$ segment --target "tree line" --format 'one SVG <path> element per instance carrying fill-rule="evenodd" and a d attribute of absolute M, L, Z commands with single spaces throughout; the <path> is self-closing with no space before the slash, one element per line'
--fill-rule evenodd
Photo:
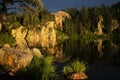
<path fill-rule="evenodd" d="M 96 31 L 98 24 L 100 14 L 102 16 L 104 21 L 103 22 L 104 27 L 103 30 L 104 33 L 109 34 L 111 30 L 111 23 L 112 25 L 111 21 L 114 19 L 118 21 L 120 24 L 120 2 L 119 2 L 115 4 L 114 4 L 111 6 L 106 6 L 103 4 L 99 7 L 95 7 L 89 8 L 91 7 L 86 8 L 84 5 L 81 9 L 73 8 L 69 8 L 62 10 L 65 11 L 70 14 L 72 18 L 71 20 L 67 19 L 66 20 L 64 23 L 63 27 L 63 31 L 68 34 L 70 35 L 75 34 L 81 35 L 79 34 L 83 33 L 84 30 L 87 30 L 92 32 Z"/>
<path fill-rule="evenodd" d="M 111 33 L 111 23 L 113 19 L 116 19 L 120 24 L 120 2 L 116 3 L 111 6 L 106 6 L 103 4 L 99 7 L 90 7 L 86 8 L 84 5 L 81 9 L 73 8 L 69 8 L 62 10 L 64 11 L 68 13 L 69 13 L 72 18 L 73 19 L 65 19 L 65 22 L 63 24 L 63 32 L 69 35 L 73 35 L 75 34 L 79 35 L 85 32 L 83 31 L 86 30 L 91 32 L 95 32 L 97 29 L 99 18 L 100 15 L 103 16 L 103 26 L 104 24 L 103 32 L 108 34 Z M 15 25 L 12 27 L 15 28 L 19 27 L 19 25 L 23 25 L 28 27 L 26 28 L 33 28 L 40 23 L 43 24 L 47 21 L 52 20 L 54 20 L 54 16 L 46 9 L 45 8 L 41 9 L 39 8 L 43 7 L 43 3 L 42 5 L 41 0 L 1 0 L 0 3 L 0 10 L 1 14 L 0 15 L 0 22 L 2 22 L 2 24 L 6 26 L 10 26 L 10 24 L 11 24 Z M 12 4 L 17 2 L 21 3 L 19 4 L 21 5 L 17 8 L 21 8 L 19 9 L 23 11 L 13 11 L 13 12 L 8 14 L 9 8 L 7 10 L 7 4 Z M 5 31 L 6 29 L 2 30 Z M 8 12 L 5 12 L 6 10 Z M 3 27 L 6 28 L 8 27 Z M 30 5 L 27 5 L 28 4 Z M 30 6 L 31 5 L 33 6 Z M 5 11 L 4 10 L 5 8 Z"/>

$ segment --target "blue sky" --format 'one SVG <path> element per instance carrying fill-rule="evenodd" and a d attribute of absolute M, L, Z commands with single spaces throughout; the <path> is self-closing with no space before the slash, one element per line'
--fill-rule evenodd
<path fill-rule="evenodd" d="M 103 3 L 104 4 L 107 6 L 113 5 L 112 4 L 120 1 L 120 0 L 42 0 L 42 1 L 44 5 L 49 11 L 54 12 L 55 12 L 61 9 L 72 8 L 70 7 L 75 7 L 79 9 L 81 9 L 82 6 L 88 7 L 99 6 Z"/>

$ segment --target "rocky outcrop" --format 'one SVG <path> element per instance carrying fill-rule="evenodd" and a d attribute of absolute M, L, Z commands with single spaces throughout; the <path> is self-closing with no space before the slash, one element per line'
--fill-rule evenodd
<path fill-rule="evenodd" d="M 103 16 L 100 15 L 98 18 L 99 19 L 98 24 L 98 30 L 97 34 L 100 35 L 104 34 L 103 33 L 102 29 L 104 26 L 102 22 L 103 22 Z"/>
<path fill-rule="evenodd" d="M 33 56 L 29 48 L 25 46 L 21 45 L 17 46 L 16 48 L 12 48 L 8 45 L 4 45 L 1 49 L 0 47 L 0 65 L 4 67 L 8 66 L 7 67 L 6 71 L 7 71 L 11 73 L 15 73 L 16 71 L 29 65 L 33 57 Z"/>
<path fill-rule="evenodd" d="M 119 28 L 119 24 L 118 20 L 113 19 L 111 22 L 111 31 L 115 30 L 115 29 Z"/>
<path fill-rule="evenodd" d="M 67 13 L 63 11 L 59 11 L 55 13 L 54 14 L 56 23 L 56 27 L 60 30 L 62 31 L 63 29 L 63 23 L 65 20 L 66 19 L 71 19 L 71 16 Z"/>
<path fill-rule="evenodd" d="M 20 26 L 19 28 L 15 29 L 13 29 L 11 35 L 12 33 L 12 35 L 15 39 L 17 44 L 27 45 L 31 46 L 40 45 L 43 47 L 47 47 L 54 46 L 56 42 L 56 33 L 54 29 L 55 25 L 55 22 L 53 21 L 49 21 L 42 27 L 41 28 L 41 29 L 34 28 L 34 29 L 29 30 L 24 27 L 25 26 Z"/>
<path fill-rule="evenodd" d="M 18 27 L 20 28 L 14 29 L 13 29 L 11 33 L 14 38 L 15 38 L 16 42 L 16 44 L 28 45 L 27 44 L 25 40 L 25 38 L 27 34 L 28 29 L 27 29 L 23 26 Z"/>

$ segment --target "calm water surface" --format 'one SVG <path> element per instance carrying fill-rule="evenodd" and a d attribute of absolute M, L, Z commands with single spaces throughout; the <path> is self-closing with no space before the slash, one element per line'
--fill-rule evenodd
<path fill-rule="evenodd" d="M 71 60 L 72 59 L 80 59 L 80 61 L 84 61 L 88 66 L 88 70 L 87 68 L 86 73 L 88 76 L 88 80 L 120 80 L 120 47 L 119 43 L 112 42 L 111 40 L 105 40 L 97 39 L 99 40 L 94 40 L 96 41 L 89 42 L 85 40 L 75 40 L 77 41 L 72 40 L 68 40 L 62 44 L 60 45 L 63 45 L 62 51 L 65 56 L 69 56 Z"/>

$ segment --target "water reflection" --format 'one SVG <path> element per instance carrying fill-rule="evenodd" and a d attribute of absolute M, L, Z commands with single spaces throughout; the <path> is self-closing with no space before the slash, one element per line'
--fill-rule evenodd
<path fill-rule="evenodd" d="M 120 77 L 119 76 L 115 76 L 119 73 L 120 73 L 120 48 L 119 43 L 117 44 L 108 39 L 100 39 L 90 42 L 89 41 L 80 39 L 81 40 L 76 40 L 68 39 L 67 41 L 60 45 L 56 46 L 54 46 L 53 51 L 51 54 L 55 55 L 56 59 L 56 61 L 60 63 L 64 63 L 72 59 L 78 59 L 82 61 L 83 61 L 88 64 L 89 68 L 86 72 L 86 73 L 88 76 L 88 80 L 103 80 L 110 79 L 108 80 L 118 79 L 116 78 L 120 79 Z M 50 52 L 52 51 L 50 49 L 46 49 Z M 116 68 L 117 70 L 119 72 L 116 72 Z M 62 65 L 63 68 L 63 65 L 61 64 L 58 65 Z M 59 69 L 61 69 L 60 66 Z M 103 77 L 105 78 L 102 78 Z"/>
<path fill-rule="evenodd" d="M 120 52 L 119 54 L 120 50 L 120 47 L 116 44 L 109 40 L 105 40 L 99 39 L 98 40 L 91 42 L 89 42 L 85 40 L 79 40 L 75 41 L 73 40 L 69 40 L 63 44 L 63 52 L 64 52 L 66 56 L 71 56 L 73 58 L 79 58 L 81 60 L 86 62 L 90 64 L 119 64 L 120 60 Z"/>

